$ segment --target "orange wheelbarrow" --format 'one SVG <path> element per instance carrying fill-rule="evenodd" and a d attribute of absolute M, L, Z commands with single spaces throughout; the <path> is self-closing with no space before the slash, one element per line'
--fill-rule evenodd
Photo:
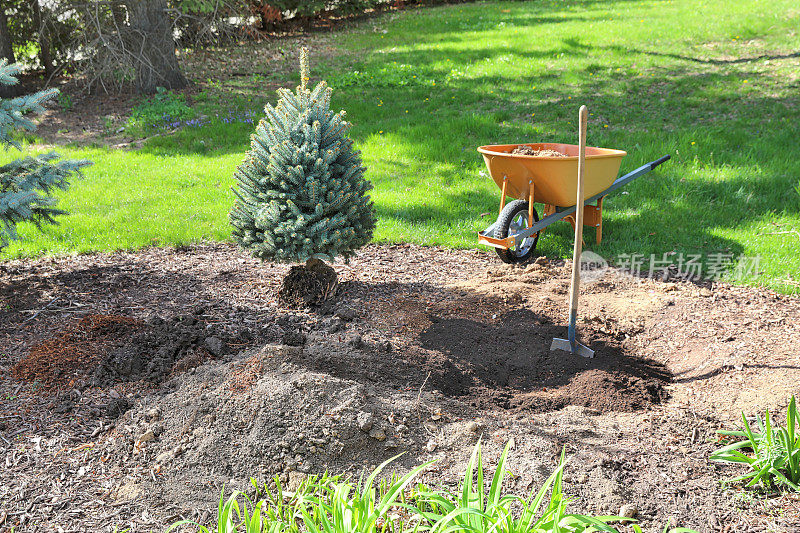
<path fill-rule="evenodd" d="M 574 224 L 574 215 L 576 208 L 578 153 L 578 145 L 551 143 L 526 144 L 535 151 L 553 150 L 567 156 L 561 157 L 516 154 L 510 153 L 522 144 L 479 146 L 490 175 L 501 190 L 500 212 L 495 223 L 479 233 L 479 243 L 494 247 L 501 260 L 507 263 L 519 263 L 527 261 L 533 254 L 542 231 L 552 223 L 567 218 Z M 597 244 L 602 240 L 602 204 L 604 196 L 669 160 L 670 156 L 666 155 L 616 179 L 625 151 L 586 146 L 584 225 L 596 227 Z M 541 220 L 534 206 L 535 202 L 545 204 Z M 508 197 L 515 199 L 506 204 Z"/>

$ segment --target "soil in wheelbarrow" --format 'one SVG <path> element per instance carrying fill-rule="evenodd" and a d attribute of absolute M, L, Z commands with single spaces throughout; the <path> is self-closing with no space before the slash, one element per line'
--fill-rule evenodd
<path fill-rule="evenodd" d="M 513 149 L 510 153 L 517 155 L 525 155 L 541 157 L 547 157 L 562 158 L 567 157 L 567 155 L 552 149 L 543 149 L 539 150 L 535 149 L 530 146 L 526 145 L 520 145 Z"/>

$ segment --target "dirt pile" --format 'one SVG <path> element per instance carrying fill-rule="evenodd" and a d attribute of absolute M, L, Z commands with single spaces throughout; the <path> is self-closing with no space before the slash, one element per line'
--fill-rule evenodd
<path fill-rule="evenodd" d="M 566 405 L 578 405 L 604 411 L 633 411 L 659 403 L 667 397 L 663 386 L 670 381 L 671 375 L 662 364 L 630 355 L 612 339 L 595 340 L 591 346 L 597 351 L 594 359 L 588 359 L 549 349 L 553 337 L 566 337 L 565 327 L 551 324 L 546 318 L 526 310 L 518 310 L 501 315 L 489 323 L 465 319 L 437 319 L 420 334 L 420 346 L 446 355 L 455 371 L 435 379 L 445 393 L 456 396 L 469 396 L 471 405 L 481 408 L 497 407 L 538 412 L 560 409 Z"/>
<path fill-rule="evenodd" d="M 412 449 L 417 454 L 424 448 L 429 438 L 424 427 L 411 421 L 417 416 L 417 392 L 404 393 L 312 371 L 294 361 L 303 361 L 305 348 L 282 345 L 268 345 L 227 363 L 210 362 L 165 383 L 168 393 L 158 398 L 150 398 L 123 416 L 106 445 L 111 447 L 120 467 L 158 474 L 155 478 L 143 477 L 138 488 L 155 500 L 165 493 L 184 504 L 197 497 L 208 498 L 209 492 L 201 487 L 227 485 L 231 488 L 247 488 L 229 484 L 234 480 L 244 482 L 252 476 L 265 480 L 277 475 L 292 487 L 305 473 L 326 471 L 352 471 L 354 465 L 374 465 L 401 451 Z M 312 342 L 315 351 L 336 348 L 328 342 L 317 339 Z M 187 473 L 191 473 L 192 483 L 187 483 Z M 157 506 L 167 501 L 152 501 Z"/>
<path fill-rule="evenodd" d="M 12 375 L 17 379 L 38 384 L 42 390 L 95 387 L 107 388 L 121 382 L 145 382 L 156 384 L 175 374 L 183 372 L 208 360 L 221 357 L 230 352 L 230 342 L 242 344 L 253 338 L 247 331 L 238 331 L 233 334 L 203 320 L 196 314 L 177 315 L 167 319 L 155 317 L 143 322 L 129 317 L 92 314 L 66 326 L 61 332 L 31 348 L 29 354 L 12 368 Z"/>
<path fill-rule="evenodd" d="M 768 517 L 760 503 L 743 505 L 721 489 L 719 481 L 742 472 L 707 462 L 721 424 L 709 406 L 742 395 L 775 402 L 796 379 L 797 305 L 754 290 L 715 287 L 702 293 L 689 284 L 666 284 L 608 274 L 583 287 L 580 337 L 598 356 L 588 360 L 549 350 L 552 338 L 566 336 L 565 313 L 570 270 L 565 262 L 541 261 L 523 268 L 498 265 L 486 254 L 410 246 L 373 246 L 348 264 L 336 264 L 341 280 L 336 297 L 313 309 L 289 309 L 274 301 L 288 267 L 256 262 L 232 246 L 217 245 L 180 250 L 148 249 L 137 254 L 63 258 L 17 267 L 7 285 L 23 307 L 0 316 L 0 334 L 9 348 L 0 355 L 0 390 L 4 399 L 0 436 L 14 443 L 0 476 L 0 499 L 28 515 L 9 515 L 7 524 L 27 532 L 33 525 L 82 531 L 112 526 L 133 531 L 156 531 L 181 516 L 209 524 L 222 490 L 247 489 L 251 476 L 264 481 L 276 475 L 291 487 L 307 472 L 358 473 L 404 451 L 398 471 L 435 459 L 420 481 L 452 487 L 462 475 L 473 444 L 481 437 L 489 463 L 511 442 L 509 490 L 526 494 L 550 475 L 564 447 L 571 459 L 565 472 L 566 493 L 575 496 L 571 510 L 615 515 L 626 503 L 637 506 L 644 531 L 661 530 L 667 521 L 701 531 L 796 531 L 800 513 L 784 498 Z M 76 310 L 133 314 L 138 326 L 110 325 L 90 365 L 79 357 L 72 388 L 49 395 L 5 372 L 28 357 L 32 346 L 68 344 Z M 47 307 L 26 330 L 17 326 L 57 296 L 76 307 Z M 108 518 L 109 505 L 121 514 Z"/>

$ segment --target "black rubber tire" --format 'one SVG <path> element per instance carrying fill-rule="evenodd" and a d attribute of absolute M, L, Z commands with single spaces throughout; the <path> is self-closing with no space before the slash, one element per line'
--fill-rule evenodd
<path fill-rule="evenodd" d="M 506 205 L 499 215 L 495 228 L 494 235 L 495 238 L 504 238 L 508 237 L 510 224 L 518 214 L 524 212 L 527 216 L 528 208 L 528 202 L 524 200 L 514 200 Z M 498 256 L 504 263 L 513 264 L 517 264 L 526 262 L 533 256 L 539 237 L 538 231 L 533 237 L 533 243 L 528 251 L 522 254 L 513 249 L 505 249 L 495 248 Z M 536 222 L 540 221 L 535 207 L 533 210 L 533 217 Z"/>

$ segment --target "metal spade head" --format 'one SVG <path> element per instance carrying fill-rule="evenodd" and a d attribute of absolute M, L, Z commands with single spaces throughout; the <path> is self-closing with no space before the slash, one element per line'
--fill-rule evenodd
<path fill-rule="evenodd" d="M 594 358 L 594 351 L 586 346 L 581 344 L 576 341 L 570 342 L 568 339 L 554 338 L 551 345 L 551 351 L 559 349 L 577 355 L 587 358 Z"/>

